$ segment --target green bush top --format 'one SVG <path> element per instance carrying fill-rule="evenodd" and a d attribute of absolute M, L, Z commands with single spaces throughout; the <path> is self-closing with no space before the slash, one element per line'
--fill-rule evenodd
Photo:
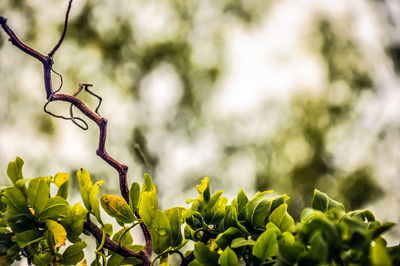
<path fill-rule="evenodd" d="M 86 244 L 81 238 L 82 234 L 93 235 L 97 240 L 96 258 L 90 265 L 147 265 L 144 259 L 145 245 L 134 243 L 130 231 L 134 226 L 144 224 L 150 229 L 153 250 L 157 255 L 153 257 L 153 264 L 210 265 L 233 266 L 243 262 L 247 265 L 400 265 L 400 245 L 389 247 L 382 235 L 395 224 L 378 222 L 369 210 L 346 211 L 343 205 L 322 192 L 315 190 L 310 207 L 304 208 L 301 214 L 301 220 L 297 224 L 287 210 L 289 197 L 285 195 L 271 196 L 272 191 L 258 192 L 250 199 L 241 188 L 234 200 L 229 203 L 222 190 L 212 194 L 207 176 L 196 188 L 199 194 L 195 199 L 187 199 L 190 208 L 176 207 L 161 211 L 158 206 L 157 189 L 150 176 L 146 174 L 142 186 L 136 182 L 131 185 L 128 202 L 119 196 L 103 194 L 98 200 L 99 189 L 103 181 L 93 183 L 88 172 L 82 168 L 77 174 L 83 206 L 79 203 L 72 204 L 67 200 L 70 175 L 61 172 L 52 177 L 23 178 L 22 170 L 23 160 L 17 157 L 15 161 L 9 163 L 7 173 L 13 185 L 8 187 L 1 187 L 0 215 L 0 262 L 7 265 L 24 257 L 31 263 L 38 265 L 86 265 L 84 251 Z M 102 222 L 100 204 L 107 215 L 115 218 L 121 229 L 114 232 L 112 224 Z M 54 184 L 57 188 L 57 193 L 52 195 L 49 188 Z M 193 250 L 186 248 L 187 242 L 194 242 Z M 170 256 L 176 253 L 182 258 L 180 262 Z M 99 232 L 92 228 L 99 228 Z"/>

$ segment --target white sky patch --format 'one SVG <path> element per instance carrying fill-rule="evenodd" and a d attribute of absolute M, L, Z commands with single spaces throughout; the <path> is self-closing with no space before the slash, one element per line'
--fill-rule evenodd
<path fill-rule="evenodd" d="M 307 45 L 302 37 L 306 29 L 305 27 L 310 19 L 310 9 L 301 8 L 292 1 L 287 1 L 291 4 L 283 4 L 271 11 L 270 17 L 262 23 L 260 27 L 250 31 L 246 28 L 240 27 L 226 27 L 228 45 L 226 55 L 228 61 L 226 74 L 219 83 L 219 92 L 214 100 L 215 107 L 221 110 L 221 104 L 224 108 L 223 112 L 234 113 L 240 113 L 257 105 L 272 97 L 288 97 L 294 90 L 303 89 L 314 91 L 319 89 L 324 81 L 324 70 L 320 62 L 311 56 L 307 51 Z"/>
<path fill-rule="evenodd" d="M 167 120 L 174 115 L 175 107 L 182 95 L 183 89 L 180 80 L 173 67 L 168 64 L 161 64 L 156 68 L 141 81 L 140 97 L 142 98 L 142 101 L 140 110 L 144 110 L 145 114 L 142 114 L 143 119 L 146 119 L 151 124 L 155 126 L 159 125 Z"/>

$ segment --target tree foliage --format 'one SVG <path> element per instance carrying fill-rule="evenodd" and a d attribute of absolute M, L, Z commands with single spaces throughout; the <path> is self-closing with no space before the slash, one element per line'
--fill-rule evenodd
<path fill-rule="evenodd" d="M 102 193 L 103 180 L 95 180 L 82 167 L 70 183 L 78 182 L 82 204 L 68 201 L 70 174 L 58 173 L 54 176 L 24 177 L 22 172 L 23 160 L 18 157 L 8 165 L 7 173 L 12 185 L 0 187 L 0 262 L 7 265 L 26 257 L 29 264 L 44 265 L 88 265 L 85 235 L 92 236 L 96 240 L 95 257 L 90 265 L 165 265 L 171 264 L 192 265 L 332 265 L 396 265 L 400 263 L 400 245 L 389 247 L 382 235 L 395 225 L 377 221 L 370 210 L 345 211 L 345 204 L 357 209 L 369 200 L 374 200 L 382 192 L 371 176 L 368 167 L 360 167 L 344 178 L 339 190 L 346 202 L 342 204 L 315 188 L 324 179 L 342 174 L 331 161 L 327 145 L 327 135 L 336 129 L 337 125 L 346 123 L 353 110 L 353 105 L 365 90 L 374 91 L 374 85 L 366 68 L 352 61 L 360 57 L 352 41 L 339 39 L 330 23 L 324 20 L 318 22 L 318 33 L 321 37 L 319 49 L 327 65 L 327 76 L 334 94 L 337 87 L 348 89 L 339 101 L 329 92 L 323 92 L 317 101 L 295 100 L 294 105 L 299 111 L 294 116 L 305 116 L 303 123 L 293 132 L 282 130 L 288 138 L 280 138 L 275 143 L 284 148 L 267 153 L 275 159 L 269 160 L 258 169 L 257 187 L 262 191 L 249 198 L 241 188 L 232 201 L 224 196 L 222 190 L 213 193 L 206 177 L 196 186 L 199 196 L 187 200 L 188 207 L 160 208 L 159 192 L 150 175 L 145 174 L 142 185 L 135 181 L 128 186 L 127 172 L 129 168 L 109 155 L 105 149 L 107 120 L 98 113 L 102 98 L 89 89 L 93 84 L 83 83 L 73 95 L 63 93 L 53 89 L 52 74 L 63 77 L 53 70 L 54 56 L 66 35 L 72 0 L 69 0 L 61 37 L 50 53 L 44 54 L 23 43 L 8 25 L 6 18 L 0 16 L 1 27 L 18 49 L 42 63 L 46 100 L 44 111 L 56 117 L 69 120 L 84 130 L 88 128 L 88 123 L 73 113 L 74 107 L 80 110 L 84 116 L 96 123 L 100 133 L 97 155 L 117 171 L 121 195 Z M 119 48 L 125 43 L 135 43 L 128 21 L 120 20 L 119 27 L 128 34 L 109 33 L 104 36 L 95 30 L 91 19 L 93 2 L 88 1 L 70 24 L 72 37 L 78 42 L 83 42 L 83 32 L 88 41 L 97 44 L 112 73 L 124 60 L 127 52 L 136 68 L 132 92 L 138 98 L 138 83 L 163 61 L 172 65 L 183 85 L 183 94 L 179 102 L 178 117 L 191 113 L 186 119 L 201 119 L 201 101 L 209 96 L 207 92 L 199 94 L 198 83 L 214 84 L 220 73 L 218 64 L 205 67 L 191 68 L 191 50 L 189 30 L 183 30 L 176 39 L 160 41 L 142 47 L 135 44 L 125 50 Z M 146 144 L 146 138 L 141 129 L 133 129 L 132 151 L 143 163 L 154 168 L 158 165 L 158 157 L 151 154 Z M 258 9 L 241 1 L 230 1 L 221 6 L 224 13 L 232 14 L 249 25 L 258 19 Z M 292 203 L 287 195 L 277 195 L 268 189 L 270 176 L 289 178 L 295 198 L 305 198 L 311 200 L 311 207 L 304 207 L 305 203 L 298 200 Z M 48 104 L 57 101 L 70 103 L 69 117 L 54 114 L 46 109 Z M 172 1 L 180 18 L 193 24 L 193 10 L 180 1 Z M 82 90 L 99 101 L 93 112 L 78 95 Z M 303 145 L 308 152 L 297 157 L 291 154 L 290 145 Z M 144 236 L 144 244 L 132 238 L 132 229 L 139 226 Z M 260 155 L 265 154 L 265 145 L 245 145 Z M 237 148 L 228 145 L 226 152 L 233 154 Z M 21 1 L 15 1 L 13 6 L 24 6 Z M 290 166 L 283 170 L 282 165 L 289 161 Z M 112 218 L 116 220 L 114 224 L 106 223 Z M 192 130 L 185 125 L 189 135 Z"/>
<path fill-rule="evenodd" d="M 242 189 L 228 204 L 228 199 L 222 195 L 223 191 L 212 193 L 207 177 L 196 187 L 199 194 L 196 198 L 187 200 L 189 208 L 175 207 L 162 211 L 158 206 L 156 185 L 152 183 L 151 177 L 146 175 L 143 184 L 133 183 L 131 187 L 129 205 L 121 196 L 104 194 L 98 199 L 99 185 L 102 181 L 94 183 L 85 169 L 81 169 L 77 174 L 84 206 L 68 202 L 68 192 L 69 174 L 59 173 L 52 177 L 23 178 L 22 171 L 23 161 L 18 156 L 14 162 L 10 162 L 7 172 L 9 177 L 13 182 L 13 186 L 1 188 L 0 249 L 0 258 L 10 264 L 24 257 L 31 263 L 38 265 L 86 265 L 84 250 L 86 246 L 81 235 L 93 233 L 84 223 L 96 223 L 101 227 L 102 239 L 97 239 L 96 256 L 91 265 L 141 265 L 145 263 L 137 253 L 144 250 L 145 246 L 132 240 L 131 229 L 142 223 L 150 228 L 153 250 L 157 256 L 153 257 L 153 263 L 158 262 L 162 265 L 178 262 L 170 256 L 176 253 L 181 257 L 181 265 L 217 265 L 228 266 L 239 265 L 240 260 L 249 265 L 397 265 L 400 261 L 400 246 L 388 247 L 382 235 L 392 227 L 394 223 L 380 223 L 369 210 L 346 211 L 343 204 L 315 189 L 310 206 L 302 209 L 300 221 L 296 223 L 287 210 L 289 197 L 285 195 L 271 196 L 272 191 L 258 192 L 250 199 Z M 132 257 L 122 255 L 110 245 L 106 244 L 106 239 L 132 251 Z M 103 223 L 102 218 L 106 214 L 114 218 L 121 228 L 116 230 L 111 223 Z M 50 193 L 50 186 L 57 186 L 57 193 Z M 193 249 L 188 248 L 189 241 L 195 244 Z M 101 204 L 103 211 L 98 208 Z"/>

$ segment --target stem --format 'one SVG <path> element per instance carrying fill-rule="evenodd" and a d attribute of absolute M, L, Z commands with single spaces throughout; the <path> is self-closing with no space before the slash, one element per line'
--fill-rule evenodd
<path fill-rule="evenodd" d="M 145 251 L 135 252 L 132 250 L 127 248 L 127 247 L 119 245 L 118 243 L 105 236 L 104 238 L 104 242 L 103 247 L 108 249 L 121 255 L 121 256 L 128 257 L 134 257 L 140 259 L 143 263 L 145 265 L 150 265 L 151 263 L 150 259 Z M 91 222 L 85 220 L 84 225 L 84 229 L 88 230 L 101 244 L 103 237 L 103 235 L 105 235 L 101 229 L 95 224 Z"/>
<path fill-rule="evenodd" d="M 68 6 L 65 18 L 64 27 L 62 35 L 59 41 L 58 42 L 48 55 L 50 57 L 54 56 L 53 55 L 57 50 L 63 41 L 64 38 L 66 34 L 68 23 L 68 19 L 72 4 L 72 1 L 74 0 L 70 0 Z"/>
<path fill-rule="evenodd" d="M 25 53 L 35 58 L 43 64 L 44 74 L 44 81 L 46 96 L 48 102 L 59 101 L 68 102 L 78 109 L 91 120 L 95 122 L 99 129 L 99 142 L 96 154 L 111 166 L 118 172 L 120 191 L 122 196 L 126 202 L 129 202 L 129 191 L 127 179 L 128 166 L 120 163 L 108 154 L 105 147 L 107 131 L 107 120 L 99 115 L 96 108 L 95 113 L 91 110 L 80 100 L 74 96 L 63 94 L 53 90 L 51 76 L 53 61 L 53 56 L 62 43 L 66 34 L 68 21 L 69 12 L 71 11 L 72 0 L 70 0 L 69 3 L 65 18 L 64 30 L 60 39 L 56 45 L 47 56 L 24 44 L 8 26 L 6 18 L 0 16 L 0 24 L 6 34 L 10 37 L 9 41 L 19 49 Z M 150 261 L 152 253 L 152 242 L 150 230 L 142 222 L 140 225 L 143 232 L 146 243 L 145 250 L 146 259 L 142 261 Z"/>
<path fill-rule="evenodd" d="M 132 225 L 127 228 L 124 227 L 124 229 L 123 233 L 119 236 L 118 241 L 117 240 L 118 245 L 121 245 L 121 242 L 123 238 L 126 234 L 128 232 L 137 225 L 140 223 L 133 223 Z"/>

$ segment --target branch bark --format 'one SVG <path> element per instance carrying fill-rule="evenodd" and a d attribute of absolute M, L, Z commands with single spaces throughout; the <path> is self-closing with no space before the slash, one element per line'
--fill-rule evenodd
<path fill-rule="evenodd" d="M 58 101 L 68 102 L 81 111 L 84 115 L 97 124 L 99 131 L 99 142 L 96 154 L 117 171 L 119 176 L 119 183 L 121 195 L 129 203 L 129 191 L 127 179 L 128 166 L 120 163 L 108 154 L 105 147 L 107 132 L 107 119 L 101 117 L 98 113 L 93 111 L 79 99 L 73 95 L 63 94 L 53 90 L 51 73 L 53 64 L 53 56 L 62 43 L 66 34 L 69 14 L 71 8 L 72 0 L 70 0 L 66 14 L 64 28 L 61 38 L 48 55 L 46 56 L 32 48 L 24 44 L 17 36 L 7 24 L 7 19 L 1 16 L 0 17 L 0 24 L 5 33 L 9 36 L 9 41 L 15 46 L 23 52 L 33 57 L 42 63 L 44 71 L 44 85 L 47 99 L 49 102 Z M 152 243 L 150 231 L 146 225 L 140 224 L 141 228 L 145 238 L 146 244 L 145 251 L 146 259 L 150 260 L 152 253 Z M 85 225 L 96 233 L 100 229 L 93 227 L 94 224 Z"/>
<path fill-rule="evenodd" d="M 124 246 L 120 245 L 116 242 L 107 237 L 106 236 L 104 244 L 104 247 L 125 257 L 134 257 L 140 259 L 143 263 L 143 265 L 151 265 L 151 260 L 146 251 L 146 250 L 138 252 L 134 252 L 133 250 L 129 249 Z M 84 225 L 84 229 L 85 229 L 91 233 L 99 242 L 101 242 L 103 234 L 102 230 L 95 224 L 91 222 L 85 220 Z"/>

